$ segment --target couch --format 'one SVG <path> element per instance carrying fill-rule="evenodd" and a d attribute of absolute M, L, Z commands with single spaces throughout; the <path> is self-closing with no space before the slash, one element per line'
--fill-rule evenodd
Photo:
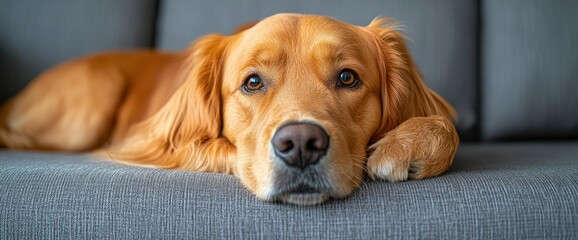
<path fill-rule="evenodd" d="M 307 207 L 259 201 L 231 175 L 141 168 L 104 162 L 82 153 L 25 152 L 0 149 L 0 239 L 179 239 L 183 238 L 284 239 L 320 238 L 325 239 L 578 239 L 578 72 L 578 3 L 574 1 L 500 0 L 459 1 L 455 0 L 415 0 L 321 1 L 134 0 L 66 1 L 5 0 L 0 2 L 0 103 L 14 95 L 43 70 L 64 60 L 97 51 L 145 48 L 156 48 L 169 51 L 183 49 L 195 38 L 212 32 L 229 33 L 239 24 L 281 12 L 313 13 L 325 15 L 363 26 L 377 16 L 393 17 L 403 24 L 410 49 L 427 84 L 450 101 L 457 109 L 460 117 L 457 126 L 462 141 L 451 170 L 441 176 L 425 180 L 392 183 L 367 181 L 348 198 L 332 200 L 321 205 Z"/>

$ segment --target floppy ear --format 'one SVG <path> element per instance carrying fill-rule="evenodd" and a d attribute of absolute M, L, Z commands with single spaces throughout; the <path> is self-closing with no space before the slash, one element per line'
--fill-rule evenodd
<path fill-rule="evenodd" d="M 398 27 L 394 21 L 387 19 L 380 18 L 372 21 L 367 27 L 372 36 L 374 44 L 377 49 L 378 58 L 381 77 L 382 108 L 382 116 L 380 125 L 372 140 L 373 143 L 379 140 L 388 132 L 410 118 L 415 117 L 423 117 L 433 115 L 440 115 L 450 119 L 456 119 L 457 115 L 454 109 L 447 101 L 427 87 L 422 80 L 405 44 L 405 37 L 398 31 Z"/>
<path fill-rule="evenodd" d="M 234 148 L 227 139 L 220 137 L 222 125 L 220 92 L 222 79 L 221 68 L 226 46 L 226 37 L 214 34 L 203 37 L 194 43 L 181 68 L 181 85 L 162 108 L 150 118 L 132 128 L 128 136 L 122 143 L 112 146 L 102 153 L 114 160 L 135 165 L 163 168 L 177 168 L 201 171 L 231 172 L 231 168 L 227 163 Z"/>

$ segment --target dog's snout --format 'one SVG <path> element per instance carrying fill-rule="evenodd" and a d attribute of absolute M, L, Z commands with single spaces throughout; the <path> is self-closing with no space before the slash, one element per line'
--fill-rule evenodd
<path fill-rule="evenodd" d="M 329 145 L 329 137 L 325 130 L 316 125 L 308 123 L 295 123 L 282 126 L 276 132 L 272 140 L 272 144 L 275 153 L 283 162 L 289 166 L 304 169 L 319 162 L 320 158 L 325 154 Z"/>

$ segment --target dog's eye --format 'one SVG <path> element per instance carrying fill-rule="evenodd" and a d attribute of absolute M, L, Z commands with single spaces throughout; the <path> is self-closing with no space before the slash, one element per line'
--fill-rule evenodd
<path fill-rule="evenodd" d="M 253 74 L 246 79 L 243 85 L 243 89 L 247 92 L 251 93 L 259 90 L 264 87 L 264 84 L 260 76 L 256 74 Z"/>
<path fill-rule="evenodd" d="M 358 85 L 359 81 L 357 74 L 354 71 L 350 69 L 344 69 L 339 73 L 337 86 L 339 87 L 352 88 Z"/>

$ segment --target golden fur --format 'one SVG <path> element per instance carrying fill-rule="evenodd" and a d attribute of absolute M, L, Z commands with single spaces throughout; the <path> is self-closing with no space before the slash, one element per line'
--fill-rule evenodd
<path fill-rule="evenodd" d="M 6 103 L 0 111 L 0 146 L 18 149 L 74 151 L 92 151 L 120 162 L 143 166 L 236 174 L 245 186 L 263 200 L 307 204 L 321 203 L 331 197 L 340 198 L 349 195 L 361 182 L 366 172 L 371 178 L 401 181 L 409 178 L 421 179 L 440 175 L 450 167 L 458 145 L 458 138 L 451 120 L 455 115 L 453 108 L 441 97 L 425 86 L 405 45 L 403 36 L 389 19 L 376 19 L 366 27 L 355 26 L 325 17 L 308 15 L 280 14 L 268 18 L 252 26 L 243 26 L 238 33 L 228 36 L 214 34 L 200 38 L 186 52 L 164 53 L 152 51 L 117 52 L 94 55 L 67 62 L 42 74 L 18 95 Z M 326 187 L 322 193 L 314 196 L 274 193 L 280 176 L 270 145 L 275 130 L 288 122 L 310 122 L 320 125 L 332 138 L 327 154 L 319 164 L 324 168 L 316 180 Z M 336 75 L 344 68 L 355 70 L 361 82 L 355 89 L 338 88 L 335 84 Z M 255 73 L 264 79 L 265 89 L 251 94 L 242 91 L 243 80 Z"/>

